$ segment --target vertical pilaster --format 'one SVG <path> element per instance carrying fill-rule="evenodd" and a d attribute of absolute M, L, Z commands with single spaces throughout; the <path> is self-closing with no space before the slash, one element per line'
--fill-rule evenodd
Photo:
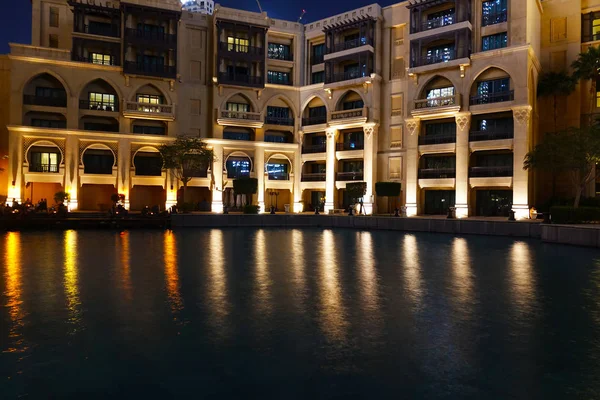
<path fill-rule="evenodd" d="M 335 129 L 328 129 L 326 132 L 327 137 L 326 146 L 326 196 L 324 208 L 325 213 L 335 208 L 335 185 L 337 164 L 336 153 L 336 139 L 339 132 Z"/>
<path fill-rule="evenodd" d="M 8 167 L 7 171 L 8 175 L 8 179 L 7 202 L 12 202 L 14 200 L 20 203 L 22 202 L 23 163 L 24 159 L 23 139 L 21 133 L 9 132 L 9 138 Z"/>
<path fill-rule="evenodd" d="M 265 212 L 265 183 L 264 179 L 265 171 L 264 148 L 259 147 L 255 149 L 254 166 L 254 170 L 255 176 L 258 181 L 257 198 L 259 208 L 259 212 Z"/>
<path fill-rule="evenodd" d="M 116 186 L 118 193 L 125 194 L 125 208 L 129 210 L 130 200 L 130 195 L 131 155 L 131 148 L 129 140 L 120 140 L 118 146 L 117 175 L 117 182 Z"/>
<path fill-rule="evenodd" d="M 301 182 L 302 168 L 301 151 L 299 150 L 294 154 L 293 165 L 293 212 L 298 213 L 303 212 L 303 204 L 301 203 L 302 197 Z"/>
<path fill-rule="evenodd" d="M 418 193 L 419 189 L 418 182 L 418 167 L 419 161 L 418 144 L 418 140 L 420 125 L 420 119 L 406 119 L 405 122 L 408 135 L 406 138 L 406 144 L 407 148 L 406 157 L 406 200 L 407 216 L 415 216 L 418 212 Z"/>
<path fill-rule="evenodd" d="M 456 125 L 456 151 L 455 156 L 456 160 L 455 179 L 455 197 L 456 217 L 461 219 L 469 216 L 469 160 L 470 156 L 469 147 L 469 134 L 471 117 L 471 113 L 460 113 L 455 115 Z"/>
<path fill-rule="evenodd" d="M 523 169 L 523 162 L 530 146 L 531 130 L 531 118 L 532 106 L 513 107 L 514 130 L 513 149 L 513 209 L 515 212 L 515 218 L 520 219 L 524 219 L 529 217 L 529 200 L 528 196 L 529 188 L 529 171 Z"/>
<path fill-rule="evenodd" d="M 75 210 L 78 208 L 78 192 L 79 188 L 78 179 L 80 161 L 79 146 L 79 142 L 77 138 L 72 135 L 68 135 L 66 138 L 64 153 L 64 165 L 65 169 L 64 180 L 64 191 L 69 194 L 69 210 Z"/>
<path fill-rule="evenodd" d="M 367 214 L 372 214 L 375 212 L 374 189 L 375 182 L 377 175 L 376 155 L 377 147 L 378 126 L 374 125 L 368 125 L 363 127 L 364 135 L 364 148 L 363 171 L 363 179 L 366 184 L 366 192 L 363 200 L 365 212 Z"/>
<path fill-rule="evenodd" d="M 225 189 L 224 185 L 223 172 L 224 164 L 223 149 L 222 145 L 214 145 L 213 148 L 214 160 L 211 168 L 212 186 L 212 203 L 211 208 L 212 212 L 221 213 L 223 212 L 223 193 Z"/>
<path fill-rule="evenodd" d="M 173 206 L 177 204 L 177 194 L 180 186 L 180 182 L 174 175 L 171 171 L 167 170 L 166 183 L 165 192 L 166 190 L 166 198 L 165 209 L 168 209 Z M 185 198 L 181 201 L 185 202 Z"/>

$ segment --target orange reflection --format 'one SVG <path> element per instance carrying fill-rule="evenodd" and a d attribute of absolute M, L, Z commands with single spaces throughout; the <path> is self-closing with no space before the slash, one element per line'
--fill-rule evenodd
<path fill-rule="evenodd" d="M 342 305 L 341 290 L 338 278 L 338 264 L 335 253 L 335 246 L 334 235 L 331 230 L 324 230 L 322 238 L 322 255 L 320 284 L 321 297 L 321 307 L 320 307 L 322 327 L 326 334 L 330 340 L 345 340 L 347 324 L 345 313 Z"/>
<path fill-rule="evenodd" d="M 67 302 L 67 306 L 69 311 L 69 317 L 71 322 L 78 322 L 80 319 L 80 304 L 78 285 L 78 271 L 77 258 L 78 254 L 77 231 L 73 230 L 67 230 L 64 235 L 64 258 L 65 262 L 64 267 L 64 285 Z"/>
<path fill-rule="evenodd" d="M 23 346 L 24 340 L 21 333 L 23 313 L 22 304 L 21 249 L 20 236 L 20 232 L 8 232 L 6 235 L 6 250 L 4 260 L 6 284 L 6 293 L 8 313 L 12 321 L 12 325 L 9 330 L 9 337 L 14 347 L 7 348 L 4 352 L 23 352 L 26 348 Z"/>
<path fill-rule="evenodd" d="M 532 269 L 532 258 L 529 247 L 525 242 L 515 242 L 512 247 L 510 260 L 511 264 L 511 271 L 512 291 L 515 297 L 515 300 L 519 307 L 520 311 L 527 311 L 532 307 L 536 297 L 535 290 L 535 278 Z"/>
<path fill-rule="evenodd" d="M 306 290 L 305 267 L 303 231 L 295 228 L 291 233 L 292 236 L 291 241 L 291 246 L 292 264 L 293 276 L 294 294 L 292 299 L 295 307 L 301 308 L 303 305 L 303 301 L 305 298 Z"/>
<path fill-rule="evenodd" d="M 209 235 L 209 246 L 210 250 L 209 259 L 209 283 L 207 287 L 207 291 L 212 309 L 212 319 L 216 328 L 223 335 L 223 331 L 225 323 L 225 318 L 229 311 L 227 301 L 227 291 L 226 282 L 227 278 L 225 268 L 225 245 L 222 231 L 218 229 L 212 229 Z"/>
<path fill-rule="evenodd" d="M 454 285 L 456 294 L 455 298 L 462 303 L 468 303 L 472 300 L 473 282 L 470 257 L 467 240 L 463 238 L 454 238 L 452 245 L 452 260 L 454 280 Z"/>
<path fill-rule="evenodd" d="M 379 312 L 377 278 L 375 267 L 375 263 L 373 251 L 373 244 L 371 232 L 357 232 L 358 239 L 359 261 L 358 265 L 360 274 L 361 284 L 361 291 L 365 299 L 363 302 L 367 307 L 370 314 Z"/>
<path fill-rule="evenodd" d="M 259 313 L 269 313 L 271 310 L 271 292 L 270 294 L 271 279 L 269 275 L 268 264 L 266 254 L 266 242 L 265 233 L 262 229 L 257 231 L 255 240 L 256 268 L 256 280 L 257 288 L 256 292 L 257 298 L 257 304 Z"/>
<path fill-rule="evenodd" d="M 422 285 L 421 268 L 417 241 L 416 236 L 408 234 L 404 235 L 403 251 L 404 273 L 406 287 L 416 306 L 420 304 L 423 293 Z"/>
<path fill-rule="evenodd" d="M 132 284 L 131 280 L 130 259 L 130 241 L 129 232 L 123 230 L 117 238 L 118 243 L 119 241 L 121 251 L 120 256 L 120 262 L 121 266 L 120 270 L 121 274 L 121 283 L 123 288 L 125 292 L 125 299 L 131 302 L 132 298 Z"/>
<path fill-rule="evenodd" d="M 175 235 L 172 231 L 166 231 L 164 238 L 164 258 L 165 274 L 167 294 L 169 301 L 172 313 L 175 314 L 182 310 L 183 306 L 183 301 L 180 294 L 177 260 L 176 240 Z"/>

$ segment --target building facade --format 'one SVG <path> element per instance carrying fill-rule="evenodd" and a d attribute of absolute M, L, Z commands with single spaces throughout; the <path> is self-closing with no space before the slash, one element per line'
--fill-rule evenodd
<path fill-rule="evenodd" d="M 367 182 L 367 192 L 363 199 L 367 213 L 388 210 L 388 200 L 375 196 L 376 181 L 401 181 L 402 195 L 394 205 L 405 205 L 409 216 L 442 214 L 455 205 L 457 217 L 506 215 L 512 207 L 520 218 L 545 193 L 544 178 L 522 169 L 523 157 L 540 139 L 548 124 L 546 99 L 537 99 L 536 86 L 541 71 L 567 69 L 578 53 L 595 43 L 600 1 L 572 0 L 411 0 L 385 7 L 374 4 L 306 24 L 273 19 L 266 14 L 215 6 L 213 15 L 183 10 L 179 0 L 95 0 L 33 0 L 32 45 L 11 44 L 10 54 L 0 57 L 2 150 L 7 156 L 1 186 L 10 200 L 50 198 L 60 189 L 69 192 L 71 209 L 96 210 L 109 206 L 111 193 L 123 193 L 131 210 L 155 204 L 167 207 L 175 203 L 181 183 L 163 169 L 158 147 L 179 135 L 201 136 L 215 152 L 216 162 L 191 180 L 186 200 L 207 203 L 214 213 L 239 203 L 232 190 L 233 179 L 246 176 L 258 178 L 258 192 L 253 200 L 263 210 L 288 204 L 293 212 L 311 211 L 322 203 L 326 211 L 346 208 L 352 201 L 345 192 L 347 182 Z M 564 103 L 566 125 L 578 125 L 582 115 L 598 112 L 589 100 L 589 89 L 583 84 Z"/>

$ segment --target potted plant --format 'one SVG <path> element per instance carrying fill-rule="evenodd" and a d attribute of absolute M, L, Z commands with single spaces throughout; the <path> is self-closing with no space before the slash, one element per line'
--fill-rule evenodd
<path fill-rule="evenodd" d="M 346 187 L 346 191 L 349 197 L 355 201 L 360 198 L 360 209 L 359 213 L 362 213 L 362 199 L 366 192 L 366 182 L 354 182 L 350 183 L 347 183 Z M 351 206 L 348 215 L 352 216 L 352 208 Z"/>

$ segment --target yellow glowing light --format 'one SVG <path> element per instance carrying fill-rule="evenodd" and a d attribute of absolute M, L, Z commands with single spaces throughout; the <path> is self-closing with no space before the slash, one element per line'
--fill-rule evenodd
<path fill-rule="evenodd" d="M 121 276 L 121 283 L 123 288 L 125 292 L 125 299 L 131 302 L 132 298 L 132 287 L 130 265 L 130 252 L 129 233 L 123 230 L 117 238 L 117 247 L 120 247 L 121 253 L 120 252 Z"/>
<path fill-rule="evenodd" d="M 256 267 L 257 303 L 257 308 L 260 313 L 269 313 L 271 309 L 271 298 L 270 288 L 271 284 L 266 253 L 266 242 L 265 233 L 262 229 L 257 231 L 255 243 Z"/>
<path fill-rule="evenodd" d="M 512 247 L 510 252 L 512 290 L 517 304 L 520 311 L 525 311 L 530 308 L 535 301 L 536 297 L 535 288 L 535 280 L 532 268 L 532 257 L 528 245 L 524 242 L 515 242 Z"/>
<path fill-rule="evenodd" d="M 73 230 L 67 230 L 64 235 L 64 258 L 65 262 L 64 269 L 64 281 L 65 293 L 67 300 L 71 322 L 75 322 L 79 320 L 79 313 L 78 308 L 80 305 L 78 286 L 78 276 L 77 255 L 78 251 L 77 246 L 77 231 Z"/>
<path fill-rule="evenodd" d="M 472 295 L 473 281 L 471 267 L 471 261 L 467 241 L 463 238 L 454 238 L 452 245 L 452 259 L 454 280 L 453 281 L 458 295 L 454 297 L 461 302 L 465 303 L 471 301 Z"/>
<path fill-rule="evenodd" d="M 416 305 L 417 305 L 421 302 L 422 292 L 422 287 L 421 268 L 418 247 L 416 236 L 407 234 L 404 238 L 403 249 L 404 275 L 406 287 Z"/>
<path fill-rule="evenodd" d="M 21 252 L 20 236 L 19 232 L 8 232 L 6 236 L 6 250 L 4 260 L 6 284 L 6 298 L 7 296 L 6 306 L 8 309 L 8 313 L 12 321 L 12 325 L 9 330 L 9 336 L 14 344 L 18 346 L 9 348 L 4 351 L 9 352 L 21 352 L 25 350 L 23 343 L 23 338 L 21 333 L 22 323 L 22 311 Z"/>
<path fill-rule="evenodd" d="M 180 294 L 178 270 L 177 269 L 177 254 L 175 233 L 166 230 L 164 240 L 164 260 L 166 284 L 167 293 L 172 312 L 175 314 L 179 312 L 183 307 L 183 302 Z"/>
<path fill-rule="evenodd" d="M 322 328 L 330 340 L 345 340 L 347 324 L 345 312 L 342 303 L 340 284 L 338 278 L 338 262 L 335 255 L 336 247 L 332 230 L 324 230 L 322 238 L 322 261 L 320 264 L 321 271 L 320 284 L 320 293 L 321 304 L 320 308 Z"/>
<path fill-rule="evenodd" d="M 225 318 L 228 314 L 229 310 L 227 299 L 227 289 L 226 284 L 227 278 L 225 268 L 225 245 L 222 230 L 215 229 L 210 231 L 209 237 L 210 259 L 209 263 L 210 269 L 208 291 L 209 300 L 212 308 L 211 319 L 215 328 L 221 336 L 225 336 Z"/>

